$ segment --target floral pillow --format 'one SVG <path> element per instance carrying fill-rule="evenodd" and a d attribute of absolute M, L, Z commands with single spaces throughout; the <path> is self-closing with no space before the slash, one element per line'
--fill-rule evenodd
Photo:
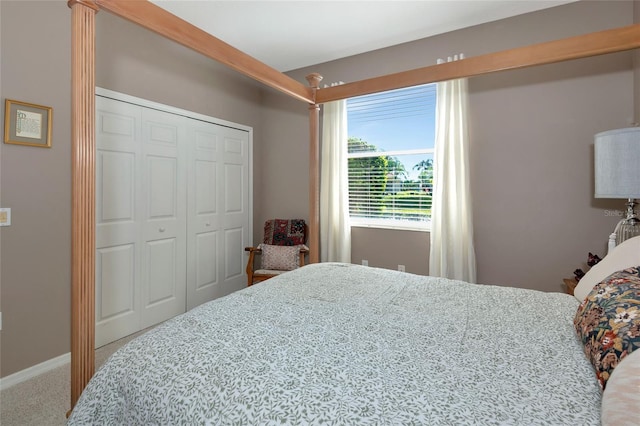
<path fill-rule="evenodd" d="M 585 354 L 594 366 L 600 384 L 603 390 L 609 378 L 615 367 L 630 353 L 636 349 L 640 348 L 640 266 L 615 272 L 594 287 L 579 307 L 574 320 L 575 329 L 584 346 Z"/>
<path fill-rule="evenodd" d="M 260 244 L 259 248 L 262 250 L 262 264 L 261 269 L 272 270 L 287 271 L 295 269 L 299 267 L 299 260 L 300 250 L 303 246 L 302 245 L 290 246 L 283 246 L 264 244 Z"/>

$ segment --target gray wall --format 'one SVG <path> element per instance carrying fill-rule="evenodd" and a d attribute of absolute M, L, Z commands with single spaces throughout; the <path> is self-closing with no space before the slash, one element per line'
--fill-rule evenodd
<path fill-rule="evenodd" d="M 628 126 L 633 120 L 633 86 L 632 53 L 626 52 L 612 55 L 470 78 L 470 161 L 474 207 L 475 240 L 479 282 L 554 291 L 563 291 L 562 277 L 572 277 L 573 270 L 584 265 L 589 251 L 604 255 L 607 238 L 619 218 L 605 215 L 605 209 L 623 209 L 623 202 L 612 200 L 595 200 L 593 196 L 592 157 L 593 135 L 599 131 Z M 467 57 L 631 24 L 633 20 L 633 2 L 596 1 L 571 4 L 457 31 L 290 72 L 291 77 L 302 82 L 309 72 L 319 72 L 327 83 L 338 81 L 351 82 L 370 77 L 435 64 L 437 58 L 463 52 Z M 396 269 L 398 264 L 404 264 L 408 272 L 428 274 L 429 233 L 353 228 L 352 261 L 369 260 L 369 265 Z M 291 103 L 291 111 L 284 111 L 281 103 L 265 110 L 265 130 L 274 138 L 302 143 L 308 138 L 299 122 L 307 122 L 306 109 Z M 265 181 L 285 182 L 292 173 L 302 176 L 306 171 L 306 159 L 289 157 L 290 169 L 277 167 L 279 154 L 264 163 Z M 302 192 L 292 195 L 287 209 L 307 202 Z M 273 211 L 279 206 L 265 198 L 262 211 Z M 271 106 L 272 97 L 266 96 L 264 105 Z"/>
<path fill-rule="evenodd" d="M 1 1 L 2 107 L 6 98 L 49 106 L 53 108 L 53 132 L 51 149 L 3 144 L 0 158 L 2 206 L 12 208 L 12 226 L 0 228 L 2 250 L 2 284 L 0 305 L 3 317 L 1 357 L 1 371 L 2 377 L 70 351 L 70 235 L 71 231 L 70 162 L 70 12 L 64 2 L 35 2 Z"/>

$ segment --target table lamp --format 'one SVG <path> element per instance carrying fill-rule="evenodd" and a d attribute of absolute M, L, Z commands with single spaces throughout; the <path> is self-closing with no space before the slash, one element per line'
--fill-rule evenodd
<path fill-rule="evenodd" d="M 635 199 L 640 198 L 640 127 L 631 127 L 602 132 L 595 135 L 594 157 L 595 161 L 595 198 L 614 198 L 627 199 L 626 215 L 617 225 L 610 239 L 613 239 L 615 233 L 615 246 L 619 245 L 624 240 L 640 234 L 640 220 L 636 215 L 634 209 L 636 203 Z"/>

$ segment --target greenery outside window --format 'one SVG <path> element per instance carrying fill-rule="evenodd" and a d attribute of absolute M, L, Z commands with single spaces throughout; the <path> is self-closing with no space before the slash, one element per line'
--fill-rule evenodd
<path fill-rule="evenodd" d="M 435 129 L 436 84 L 429 84 L 347 99 L 348 128 L 349 212 L 352 225 L 416 229 L 429 229 L 431 215 L 433 180 L 433 158 Z"/>

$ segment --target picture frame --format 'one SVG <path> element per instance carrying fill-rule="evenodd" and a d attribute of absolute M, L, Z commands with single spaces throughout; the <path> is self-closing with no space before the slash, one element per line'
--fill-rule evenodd
<path fill-rule="evenodd" d="M 52 119 L 53 109 L 50 107 L 8 99 L 5 99 L 5 116 L 4 143 L 47 148 L 51 148 L 52 130 Z"/>

